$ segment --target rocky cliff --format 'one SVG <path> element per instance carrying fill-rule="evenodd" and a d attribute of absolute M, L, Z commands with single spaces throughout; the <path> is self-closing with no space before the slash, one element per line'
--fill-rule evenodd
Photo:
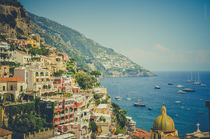
<path fill-rule="evenodd" d="M 0 35 L 7 38 L 22 38 L 26 37 L 31 33 L 30 20 L 28 15 L 23 6 L 16 0 L 0 0 L 0 29 L 1 33 Z"/>

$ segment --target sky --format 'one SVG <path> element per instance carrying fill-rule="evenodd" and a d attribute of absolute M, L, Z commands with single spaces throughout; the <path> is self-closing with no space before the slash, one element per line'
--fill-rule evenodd
<path fill-rule="evenodd" d="M 89 38 L 97 42 L 106 47 L 111 48 L 120 53 L 126 56 L 138 64 L 152 71 L 197 71 L 210 70 L 210 0 L 19 0 L 26 9 L 26 10 L 40 16 L 45 17 L 72 28 L 80 32 Z"/>

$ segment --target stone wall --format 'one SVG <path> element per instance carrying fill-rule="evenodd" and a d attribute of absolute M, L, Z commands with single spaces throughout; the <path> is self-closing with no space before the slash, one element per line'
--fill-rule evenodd
<path fill-rule="evenodd" d="M 31 133 L 28 134 L 27 136 L 25 133 L 23 138 L 26 139 L 47 139 L 54 136 L 54 132 L 53 129 L 47 129 L 47 130 Z"/>

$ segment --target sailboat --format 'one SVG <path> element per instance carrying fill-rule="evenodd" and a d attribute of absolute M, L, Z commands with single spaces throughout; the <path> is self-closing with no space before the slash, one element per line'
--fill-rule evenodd
<path fill-rule="evenodd" d="M 127 94 L 126 96 L 126 100 L 130 101 L 131 99 Z"/>
<path fill-rule="evenodd" d="M 198 73 L 198 77 L 197 81 L 194 82 L 194 85 L 200 85 L 201 84 L 200 81 L 199 71 Z"/>
<path fill-rule="evenodd" d="M 140 99 L 142 100 L 142 98 L 139 98 L 138 97 L 137 102 L 134 103 L 134 106 L 139 107 L 145 107 L 146 105 L 142 103 L 140 103 Z"/>
<path fill-rule="evenodd" d="M 191 71 L 190 78 L 186 81 L 189 83 L 193 82 L 192 77 L 192 73 Z"/>

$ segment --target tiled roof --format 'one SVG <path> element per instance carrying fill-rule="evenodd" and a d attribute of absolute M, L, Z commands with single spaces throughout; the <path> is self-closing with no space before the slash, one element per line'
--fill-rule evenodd
<path fill-rule="evenodd" d="M 0 129 L 0 137 L 6 136 L 10 134 L 12 134 L 12 132 L 8 130 L 1 128 Z"/>
<path fill-rule="evenodd" d="M 142 138 L 146 139 L 150 139 L 150 133 L 146 131 L 139 128 L 136 128 L 136 132 L 134 133 L 129 134 L 133 137 L 139 138 L 140 139 L 144 139 Z"/>
<path fill-rule="evenodd" d="M 14 77 L 10 77 L 6 78 L 0 78 L 0 82 L 5 82 L 9 81 L 14 82 L 18 82 L 25 81 L 23 79 Z"/>

